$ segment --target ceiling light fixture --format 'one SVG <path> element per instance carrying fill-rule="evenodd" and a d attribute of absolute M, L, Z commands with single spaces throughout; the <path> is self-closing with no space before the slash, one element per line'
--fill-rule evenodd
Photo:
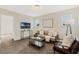
<path fill-rule="evenodd" d="M 35 10 L 40 10 L 41 8 L 41 6 L 39 5 L 35 5 L 31 7 Z"/>
<path fill-rule="evenodd" d="M 34 5 L 34 7 L 40 7 L 40 5 Z"/>

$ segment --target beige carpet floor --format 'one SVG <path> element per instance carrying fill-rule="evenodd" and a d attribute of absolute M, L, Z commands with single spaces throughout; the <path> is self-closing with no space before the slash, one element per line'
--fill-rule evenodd
<path fill-rule="evenodd" d="M 0 44 L 0 54 L 53 54 L 53 43 L 45 43 L 44 47 L 40 48 L 34 47 L 36 46 L 29 45 L 29 40 L 27 39 L 23 39 L 25 40 L 14 41 L 10 41 L 3 43 Z"/>

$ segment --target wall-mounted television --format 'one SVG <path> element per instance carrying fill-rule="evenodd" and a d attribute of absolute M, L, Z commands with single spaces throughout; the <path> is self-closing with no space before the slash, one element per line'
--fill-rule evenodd
<path fill-rule="evenodd" d="M 26 22 L 21 22 L 21 29 L 29 29 L 31 26 L 31 24 Z"/>

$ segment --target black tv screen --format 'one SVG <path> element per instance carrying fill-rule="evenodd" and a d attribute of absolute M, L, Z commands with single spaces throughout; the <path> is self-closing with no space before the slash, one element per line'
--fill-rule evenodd
<path fill-rule="evenodd" d="M 21 29 L 26 29 L 30 28 L 30 23 L 25 22 L 21 22 Z"/>

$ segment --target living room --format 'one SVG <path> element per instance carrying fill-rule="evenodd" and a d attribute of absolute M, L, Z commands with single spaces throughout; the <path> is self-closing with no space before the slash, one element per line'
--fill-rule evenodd
<path fill-rule="evenodd" d="M 66 47 L 65 48 L 69 49 L 71 45 L 74 41 L 76 39 L 78 42 L 79 34 L 79 30 L 78 26 L 79 22 L 79 13 L 78 9 L 79 11 L 79 6 L 77 5 L 66 5 L 68 6 L 64 5 L 21 5 L 23 6 L 19 5 L 20 6 L 16 5 L 1 5 L 0 8 L 0 19 L 1 17 L 0 22 L 0 42 L 1 46 L 0 49 L 0 53 L 10 53 L 8 54 L 12 53 L 16 53 L 23 54 L 21 53 L 28 54 L 50 54 L 59 53 L 54 51 L 60 48 L 54 49 L 52 48 L 55 47 L 55 44 L 59 43 L 59 46 L 61 42 L 65 42 L 63 44 L 68 46 Z M 79 48 L 77 46 L 76 50 L 77 48 L 76 52 L 69 52 L 71 51 L 64 52 L 62 53 L 67 53 L 71 54 L 78 53 Z M 70 40 L 72 37 L 74 40 Z M 70 39 L 68 40 L 63 40 L 65 39 Z"/>

